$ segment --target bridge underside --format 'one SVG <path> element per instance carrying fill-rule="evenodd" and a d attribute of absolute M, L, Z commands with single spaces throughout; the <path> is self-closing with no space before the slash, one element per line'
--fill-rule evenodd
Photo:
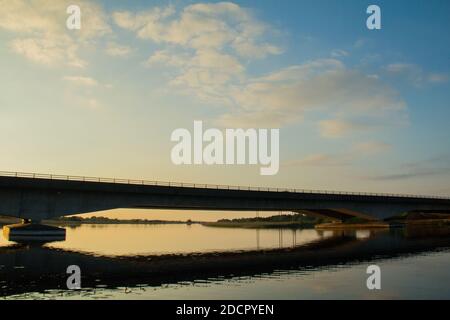
<path fill-rule="evenodd" d="M 345 221 L 354 218 L 358 218 L 366 220 L 378 220 L 378 219 L 368 215 L 362 213 L 344 209 L 319 209 L 317 210 L 298 210 L 297 212 L 307 215 L 327 219 L 333 221 Z"/>

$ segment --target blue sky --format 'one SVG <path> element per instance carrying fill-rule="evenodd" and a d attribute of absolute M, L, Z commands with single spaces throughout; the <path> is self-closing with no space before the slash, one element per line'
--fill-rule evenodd
<path fill-rule="evenodd" d="M 246 185 L 283 186 L 304 188 L 450 195 L 449 63 L 450 45 L 448 38 L 450 7 L 449 1 L 239 1 L 229 2 L 185 1 L 75 1 L 82 9 L 82 29 L 79 33 L 65 29 L 67 1 L 0 1 L 0 87 L 0 140 L 5 150 L 0 160 L 1 170 L 45 172 Z M 280 128 L 281 166 L 279 174 L 272 177 L 260 177 L 256 166 L 174 166 L 170 160 L 170 132 L 179 127 L 192 128 L 193 120 L 203 120 L 210 127 L 231 127 Z M 366 9 L 369 4 L 379 4 L 382 14 L 382 30 L 366 29 Z"/>

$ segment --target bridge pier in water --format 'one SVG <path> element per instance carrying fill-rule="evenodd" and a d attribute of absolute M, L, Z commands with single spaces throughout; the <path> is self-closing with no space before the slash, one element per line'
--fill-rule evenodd
<path fill-rule="evenodd" d="M 40 221 L 33 221 L 27 218 L 23 218 L 21 223 L 3 226 L 3 235 L 5 239 L 9 241 L 20 242 L 43 242 L 60 241 L 65 240 L 66 236 L 66 232 L 65 228 L 41 224 Z"/>

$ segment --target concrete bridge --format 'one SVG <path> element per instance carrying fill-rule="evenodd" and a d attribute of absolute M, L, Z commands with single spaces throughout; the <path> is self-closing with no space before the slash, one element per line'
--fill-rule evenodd
<path fill-rule="evenodd" d="M 46 219 L 69 215 L 86 213 L 119 208 L 135 208 L 191 210 L 266 211 L 292 211 L 344 221 L 353 217 L 359 217 L 375 220 L 383 219 L 406 212 L 433 212 L 450 213 L 450 198 L 427 196 L 388 194 L 319 191 L 278 188 L 243 187 L 197 184 L 102 178 L 25 173 L 0 172 L 0 215 L 16 217 L 37 222 Z"/>

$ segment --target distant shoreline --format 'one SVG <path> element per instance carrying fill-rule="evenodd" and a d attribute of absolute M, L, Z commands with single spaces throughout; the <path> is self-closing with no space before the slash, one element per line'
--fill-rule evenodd
<path fill-rule="evenodd" d="M 152 220 L 142 219 L 115 219 L 95 216 L 87 218 L 76 216 L 64 217 L 53 219 L 47 219 L 40 222 L 43 224 L 65 226 L 76 226 L 88 224 L 107 225 L 132 225 L 159 225 L 182 224 L 186 225 L 197 224 L 207 227 L 236 228 L 252 229 L 277 228 L 306 229 L 356 229 L 387 228 L 400 227 L 408 225 L 450 225 L 450 215 L 446 214 L 424 214 L 414 213 L 407 215 L 403 215 L 391 218 L 384 221 L 364 221 L 360 219 L 354 219 L 344 222 L 333 222 L 301 215 L 282 215 L 267 217 L 241 218 L 230 220 L 224 219 L 213 222 L 197 221 L 193 221 L 189 219 L 185 221 Z M 0 216 L 0 225 L 5 225 L 21 223 L 21 219 L 12 217 Z"/>
<path fill-rule="evenodd" d="M 254 229 L 263 228 L 314 228 L 314 224 L 310 223 L 306 223 L 291 221 L 268 222 L 264 221 L 252 222 L 229 222 L 220 221 L 216 222 L 206 222 L 200 223 L 204 226 L 211 227 L 235 228 L 246 228 L 251 229 L 256 228 Z"/>
<path fill-rule="evenodd" d="M 180 224 L 198 224 L 201 222 L 194 222 L 188 223 L 184 221 L 159 221 L 135 222 L 127 220 L 122 220 L 114 222 L 87 221 L 83 221 L 79 222 L 75 221 L 71 221 L 49 220 L 43 220 L 42 222 L 43 224 L 58 225 L 62 226 L 67 225 L 90 225 L 88 224 L 95 225 L 126 225 L 124 224 L 133 225 L 157 225 Z"/>
<path fill-rule="evenodd" d="M 310 217 L 300 214 L 284 214 L 280 215 L 276 215 L 267 217 L 239 218 L 230 220 L 226 219 L 219 220 L 215 222 L 206 222 L 202 223 L 203 226 L 212 227 L 235 228 L 247 228 L 252 229 L 267 228 L 289 228 L 294 229 L 309 228 L 307 229 L 314 228 L 315 224 L 326 222 L 322 219 L 319 219 L 315 217 Z"/>
<path fill-rule="evenodd" d="M 102 217 L 80 218 L 82 217 L 63 217 L 58 219 L 44 219 L 41 223 L 45 224 L 54 225 L 65 225 L 69 226 L 71 225 L 94 224 L 101 224 L 105 225 L 118 224 L 149 225 L 185 224 L 188 225 L 195 224 L 199 224 L 203 222 L 187 220 L 188 221 L 179 221 L 157 220 L 133 219 L 113 219 Z M 13 224 L 20 223 L 21 219 L 10 217 L 0 217 L 0 224 Z"/>

